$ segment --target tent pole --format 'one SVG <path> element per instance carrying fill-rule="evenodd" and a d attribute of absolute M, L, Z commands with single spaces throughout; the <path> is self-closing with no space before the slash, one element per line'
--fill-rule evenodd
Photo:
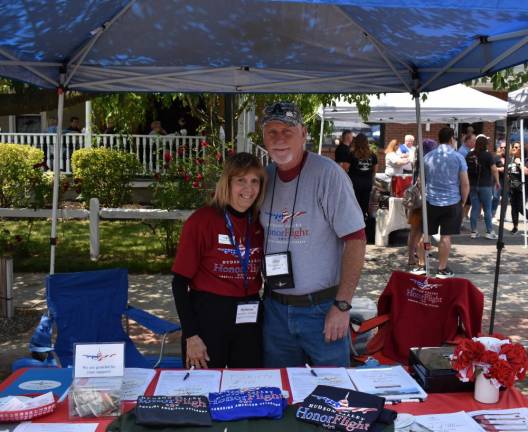
<path fill-rule="evenodd" d="M 509 181 L 508 168 L 510 160 L 510 146 L 509 142 L 511 134 L 513 119 L 507 119 L 507 124 L 505 142 L 506 140 L 505 157 L 504 186 L 501 195 L 501 202 L 499 226 L 498 232 L 496 265 L 495 269 L 493 290 L 491 311 L 490 314 L 490 321 L 489 334 L 492 335 L 494 328 L 494 321 L 496 310 L 496 303 L 497 299 L 501 257 L 502 250 L 504 247 L 503 237 L 504 231 L 504 221 L 508 204 L 509 190 Z"/>
<path fill-rule="evenodd" d="M 60 85 L 57 89 L 58 97 L 58 119 L 56 139 L 54 143 L 53 160 L 53 186 L 52 209 L 52 221 L 50 240 L 50 275 L 55 274 L 55 251 L 56 243 L 58 203 L 60 178 L 60 162 L 62 159 L 62 134 L 63 120 L 64 98 L 64 88 Z M 64 82 L 64 73 L 61 73 L 61 82 Z"/>
<path fill-rule="evenodd" d="M 420 98 L 420 93 L 416 91 L 412 93 L 415 99 L 416 120 L 417 130 L 417 143 L 419 166 L 420 188 L 422 192 L 422 210 L 423 232 L 423 241 L 426 275 L 429 277 L 430 273 L 429 255 L 430 245 L 428 226 L 427 214 L 426 195 L 425 173 L 424 164 L 423 145 L 422 130 L 421 115 Z"/>
<path fill-rule="evenodd" d="M 323 140 L 324 124 L 325 119 L 324 114 L 324 106 L 323 104 L 323 109 L 321 117 L 321 125 L 320 130 L 319 145 L 318 154 L 321 155 L 322 151 Z"/>
<path fill-rule="evenodd" d="M 526 216 L 526 191 L 525 184 L 526 186 L 525 165 L 525 156 L 524 128 L 524 120 L 522 117 L 520 120 L 520 128 L 521 160 L 521 178 L 523 187 L 522 188 L 522 201 L 523 205 L 522 207 L 523 211 L 524 225 L 524 248 L 528 247 L 527 223 Z"/>

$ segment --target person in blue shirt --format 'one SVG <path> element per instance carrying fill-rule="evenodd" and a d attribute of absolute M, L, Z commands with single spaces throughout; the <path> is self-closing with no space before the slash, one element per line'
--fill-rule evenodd
<path fill-rule="evenodd" d="M 428 227 L 429 233 L 436 233 L 440 227 L 439 255 L 437 277 L 443 278 L 455 276 L 453 271 L 448 268 L 447 264 L 451 247 L 451 236 L 459 234 L 462 218 L 462 208 L 467 199 L 469 192 L 469 182 L 467 172 L 467 163 L 463 156 L 455 150 L 456 142 L 453 129 L 444 126 L 439 132 L 439 146 L 428 154 L 424 158 Z M 419 248 L 421 253 L 420 264 L 423 264 L 423 251 Z"/>

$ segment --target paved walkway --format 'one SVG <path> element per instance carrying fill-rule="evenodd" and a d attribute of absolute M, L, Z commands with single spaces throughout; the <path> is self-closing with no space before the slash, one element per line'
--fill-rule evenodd
<path fill-rule="evenodd" d="M 523 239 L 521 235 L 513 236 L 509 234 L 510 224 L 505 224 L 509 232 L 503 237 L 506 246 L 502 253 L 502 261 L 498 287 L 497 310 L 495 330 L 528 344 L 528 249 L 523 248 Z M 473 240 L 467 234 L 454 237 L 454 243 L 449 265 L 455 271 L 456 275 L 470 280 L 483 291 L 486 299 L 484 316 L 483 331 L 486 332 L 488 328 L 497 251 L 495 242 L 481 238 Z M 367 250 L 368 258 L 360 282 L 357 294 L 376 300 L 385 286 L 392 270 L 406 270 L 407 255 L 405 246 L 378 247 L 369 245 Z M 167 319 L 178 320 L 172 297 L 170 275 L 130 275 L 129 299 L 131 303 Z M 15 275 L 14 297 L 16 306 L 25 310 L 45 311 L 44 282 L 46 274 L 24 273 Z M 12 360 L 27 355 L 27 343 L 32 331 L 28 331 L 7 342 L 0 343 L 0 377 L 8 372 Z M 149 352 L 153 352 L 154 335 L 134 327 L 133 334 L 137 343 Z M 169 352 L 179 354 L 180 350 L 179 341 L 174 338 L 169 345 Z M 432 268 L 436 268 L 435 253 L 433 249 Z"/>

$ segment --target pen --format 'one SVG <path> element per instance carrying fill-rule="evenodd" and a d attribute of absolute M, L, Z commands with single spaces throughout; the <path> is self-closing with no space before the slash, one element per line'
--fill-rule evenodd
<path fill-rule="evenodd" d="M 314 377 L 318 377 L 317 373 L 312 369 L 308 363 L 305 363 L 305 366 L 310 372 Z"/>
<path fill-rule="evenodd" d="M 190 373 L 193 369 L 194 371 L 195 366 L 193 365 L 187 372 L 184 376 L 183 381 L 187 380 L 190 376 Z"/>

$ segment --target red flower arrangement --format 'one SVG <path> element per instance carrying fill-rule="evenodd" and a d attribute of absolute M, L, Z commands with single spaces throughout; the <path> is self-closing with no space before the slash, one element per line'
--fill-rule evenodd
<path fill-rule="evenodd" d="M 464 382 L 475 380 L 477 371 L 482 371 L 485 377 L 489 379 L 497 388 L 501 386 L 507 387 L 511 387 L 516 380 L 524 380 L 526 376 L 528 367 L 528 356 L 524 347 L 517 343 L 513 343 L 507 339 L 501 340 L 490 337 L 480 337 L 482 338 L 464 339 L 456 346 L 453 355 L 450 356 L 452 368 L 458 371 L 457 377 Z"/>

